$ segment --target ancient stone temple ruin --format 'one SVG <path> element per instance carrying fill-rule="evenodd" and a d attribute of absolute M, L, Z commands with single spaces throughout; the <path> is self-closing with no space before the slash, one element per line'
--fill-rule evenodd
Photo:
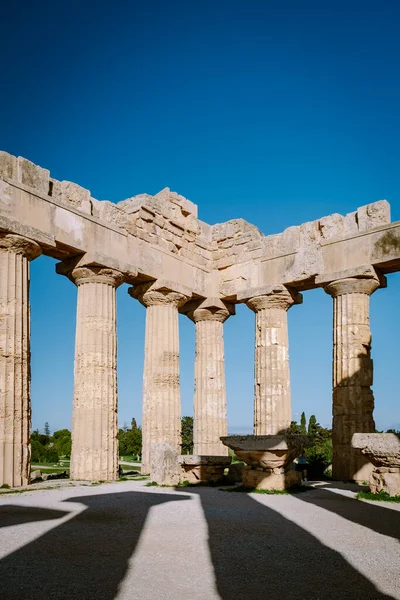
<path fill-rule="evenodd" d="M 192 473 L 203 466 L 212 472 L 228 463 L 226 442 L 227 430 L 223 327 L 226 320 L 235 314 L 235 303 L 245 303 L 255 314 L 254 437 L 250 450 L 264 437 L 259 449 L 286 452 L 280 441 L 267 442 L 270 438 L 285 434 L 291 422 L 291 409 L 287 311 L 302 302 L 302 291 L 322 287 L 333 299 L 333 477 L 340 479 L 365 479 L 365 469 L 371 469 L 368 457 L 350 443 L 354 433 L 374 433 L 371 346 L 369 315 L 370 295 L 387 283 L 384 275 L 400 269 L 400 223 L 391 223 L 389 205 L 384 200 L 361 207 L 346 216 L 336 214 L 286 229 L 282 233 L 264 236 L 256 226 L 241 219 L 210 225 L 198 219 L 197 205 L 167 188 L 153 196 L 143 194 L 115 203 L 93 199 L 89 191 L 72 182 L 53 180 L 48 170 L 3 152 L 0 157 L 0 485 L 20 486 L 29 482 L 30 456 L 30 404 L 29 263 L 42 253 L 57 260 L 56 271 L 77 286 L 77 305 L 71 470 L 72 479 L 111 480 L 117 478 L 116 288 L 123 283 L 130 283 L 129 294 L 146 308 L 146 323 L 143 398 L 143 471 L 157 470 L 157 456 L 163 448 L 170 452 L 169 461 Z M 196 333 L 194 412 L 194 457 L 174 459 L 180 452 L 180 408 L 178 311 L 193 321 Z"/>

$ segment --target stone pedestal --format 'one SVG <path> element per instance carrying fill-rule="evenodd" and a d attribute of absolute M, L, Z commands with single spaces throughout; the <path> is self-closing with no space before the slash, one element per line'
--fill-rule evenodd
<path fill-rule="evenodd" d="M 297 473 L 293 468 L 293 460 L 301 453 L 308 441 L 307 436 L 295 435 L 266 435 L 264 436 L 230 436 L 222 438 L 223 443 L 234 450 L 236 455 L 248 465 L 243 469 L 242 479 L 243 485 L 249 488 L 279 490 L 287 489 L 301 482 L 301 473 Z"/>
<path fill-rule="evenodd" d="M 363 455 L 367 457 L 374 467 L 369 478 L 369 485 L 372 493 L 386 492 L 392 496 L 400 495 L 400 438 L 395 434 L 369 434 L 355 433 L 352 439 L 352 447 L 361 451 Z"/>
<path fill-rule="evenodd" d="M 325 287 L 325 291 L 333 297 L 333 309 L 334 315 L 333 332 L 333 455 L 332 470 L 334 479 L 361 481 L 368 480 L 372 467 L 367 459 L 358 451 L 351 447 L 351 439 L 355 432 L 375 432 L 375 425 L 373 417 L 374 399 L 371 388 L 373 381 L 373 366 L 371 358 L 371 337 L 369 317 L 370 296 L 380 285 L 378 278 L 353 278 L 335 280 Z"/>
<path fill-rule="evenodd" d="M 78 288 L 76 327 L 73 412 L 72 421 L 72 443 L 70 475 L 72 480 L 107 481 L 116 480 L 118 472 L 118 449 L 117 384 L 116 361 L 117 353 L 116 330 L 116 289 L 123 281 L 123 275 L 119 271 L 98 267 L 78 267 L 67 273 Z M 62 267 L 58 267 L 58 272 L 62 272 Z"/>
<path fill-rule="evenodd" d="M 181 482 L 188 481 L 193 484 L 200 484 L 215 483 L 220 482 L 223 476 L 225 468 L 229 467 L 232 458 L 228 456 L 207 456 L 183 455 L 178 457 L 178 461 L 181 466 L 181 474 L 180 478 Z"/>
<path fill-rule="evenodd" d="M 230 314 L 234 314 L 234 306 L 226 305 L 218 299 L 209 299 L 190 304 L 187 314 L 195 323 L 196 327 L 195 387 L 194 400 L 194 455 L 201 456 L 227 456 L 229 450 L 221 443 L 220 438 L 227 435 L 226 389 L 224 355 L 223 324 Z"/>
<path fill-rule="evenodd" d="M 17 235 L 0 233 L 0 485 L 6 484 L 12 487 L 27 485 L 29 481 L 30 469 L 30 436 L 31 418 L 30 395 L 30 320 L 29 297 L 29 262 L 41 254 L 41 247 L 33 241 Z"/>
<path fill-rule="evenodd" d="M 138 299 L 146 308 L 146 325 L 144 367 L 143 390 L 143 406 L 142 429 L 143 436 L 142 455 L 142 473 L 149 473 L 151 463 L 150 448 L 153 443 L 166 443 L 179 454 L 181 450 L 181 413 L 180 396 L 179 351 L 178 308 L 188 300 L 189 296 L 179 291 L 175 291 L 169 287 L 167 282 L 158 281 L 139 285 L 129 289 L 130 296 Z"/>
<path fill-rule="evenodd" d="M 292 292 L 283 286 L 275 286 L 270 288 L 262 295 L 257 295 L 248 299 L 246 303 L 256 314 L 255 365 L 254 434 L 259 435 L 275 435 L 283 433 L 290 427 L 292 415 L 291 406 L 287 312 L 293 304 L 302 303 L 302 296 L 296 292 Z"/>

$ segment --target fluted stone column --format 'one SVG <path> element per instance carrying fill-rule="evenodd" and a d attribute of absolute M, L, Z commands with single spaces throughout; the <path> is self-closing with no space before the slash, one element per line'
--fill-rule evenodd
<path fill-rule="evenodd" d="M 30 439 L 31 417 L 30 394 L 30 319 L 29 296 L 29 262 L 41 254 L 41 247 L 31 240 L 14 234 L 0 233 L 0 485 L 20 486 L 29 484 L 30 468 Z"/>
<path fill-rule="evenodd" d="M 150 473 L 150 449 L 152 443 L 168 443 L 179 455 L 181 450 L 181 411 L 180 394 L 179 349 L 178 308 L 188 300 L 188 295 L 153 282 L 138 285 L 129 289 L 130 296 L 138 299 L 146 308 L 145 356 L 144 361 L 142 430 L 143 437 L 142 448 L 142 473 Z"/>
<path fill-rule="evenodd" d="M 373 381 L 373 366 L 371 356 L 371 336 L 369 316 L 370 295 L 381 285 L 378 279 L 346 278 L 329 283 L 324 290 L 333 297 L 333 467 L 333 475 L 336 480 L 368 480 L 370 468 L 366 467 L 368 463 L 361 453 L 351 447 L 351 440 L 354 433 L 367 433 L 376 431 L 373 417 L 374 399 L 371 388 Z"/>
<path fill-rule="evenodd" d="M 248 307 L 256 313 L 255 368 L 254 435 L 274 435 L 284 432 L 290 427 L 292 415 L 291 406 L 290 380 L 288 342 L 288 334 L 287 311 L 294 304 L 302 302 L 302 295 L 291 291 L 283 286 L 275 286 L 267 293 L 249 298 L 246 303 Z"/>
<path fill-rule="evenodd" d="M 235 313 L 233 305 L 224 305 L 219 299 L 209 301 L 205 300 L 187 314 L 195 322 L 196 330 L 195 383 L 194 404 L 194 455 L 203 456 L 228 456 L 228 448 L 222 444 L 219 437 L 227 435 L 226 390 L 224 353 L 223 324 L 230 315 Z"/>
<path fill-rule="evenodd" d="M 117 381 L 116 362 L 117 352 L 116 327 L 116 289 L 123 281 L 123 274 L 115 270 L 99 267 L 79 267 L 72 270 L 68 275 L 78 288 L 75 353 L 74 392 L 72 428 L 71 479 L 95 481 L 101 480 L 108 481 L 116 479 L 118 470 L 118 456 Z"/>

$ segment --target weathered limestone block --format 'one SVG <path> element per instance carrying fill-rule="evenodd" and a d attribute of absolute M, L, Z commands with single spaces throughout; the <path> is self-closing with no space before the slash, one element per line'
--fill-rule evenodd
<path fill-rule="evenodd" d="M 62 181 L 60 184 L 60 201 L 88 214 L 92 214 L 92 205 L 90 191 L 74 183 L 67 181 Z"/>
<path fill-rule="evenodd" d="M 42 475 L 40 470 L 33 470 L 35 471 L 31 471 L 29 481 L 29 483 L 33 483 L 36 481 L 42 481 Z"/>
<path fill-rule="evenodd" d="M 149 449 L 149 459 L 150 461 L 148 471 L 150 474 L 151 480 L 159 485 L 174 486 L 180 482 L 181 470 L 178 460 L 178 453 L 175 446 L 171 446 L 168 442 L 152 442 Z"/>
<path fill-rule="evenodd" d="M 165 203 L 172 203 L 176 205 L 181 209 L 173 214 L 178 215 L 182 212 L 184 216 L 192 214 L 197 218 L 198 211 L 198 207 L 192 202 L 184 197 L 180 195 L 175 192 L 171 192 L 170 188 L 166 187 L 155 195 L 154 198 L 158 199 Z"/>
<path fill-rule="evenodd" d="M 153 197 L 148 194 L 139 194 L 135 196 L 119 202 L 117 203 L 117 207 L 123 210 L 129 214 L 138 213 L 141 207 L 151 203 Z"/>
<path fill-rule="evenodd" d="M 288 285 L 313 279 L 320 273 L 323 272 L 323 260 L 321 248 L 320 244 L 316 244 L 299 248 L 294 257 L 293 265 L 282 275 L 282 282 L 286 285 Z"/>
<path fill-rule="evenodd" d="M 291 226 L 283 231 L 276 240 L 276 252 L 279 254 L 286 254 L 296 252 L 299 247 L 300 243 L 300 228 L 297 226 Z"/>
<path fill-rule="evenodd" d="M 29 484 L 30 464 L 30 434 L 31 418 L 30 395 L 30 319 L 29 296 L 29 262 L 41 254 L 41 247 L 32 240 L 19 236 L 1 232 L 0 237 L 0 485 L 6 484 L 12 487 Z"/>
<path fill-rule="evenodd" d="M 135 227 L 133 218 L 123 210 L 117 207 L 117 205 L 111 202 L 105 200 L 101 201 L 94 201 L 92 198 L 93 211 L 93 215 L 97 217 L 101 220 L 109 222 L 118 227 L 128 232 L 135 232 Z"/>
<path fill-rule="evenodd" d="M 202 456 L 226 456 L 228 452 L 227 448 L 220 442 L 220 436 L 227 436 L 226 389 L 224 353 L 223 324 L 228 317 L 235 312 L 233 305 L 227 305 L 217 298 L 212 298 L 201 301 L 193 301 L 184 307 L 187 315 L 195 322 L 196 328 L 195 386 L 194 403 L 194 454 Z"/>
<path fill-rule="evenodd" d="M 397 469 L 400 468 L 400 438 L 397 434 L 391 433 L 382 434 L 380 433 L 355 433 L 352 438 L 352 447 L 360 449 L 381 472 L 387 472 L 387 470 L 393 468 Z"/>
<path fill-rule="evenodd" d="M 380 473 L 378 469 L 375 469 L 371 474 L 369 481 L 369 486 L 372 493 L 376 494 L 381 492 L 385 492 L 392 496 L 400 496 L 400 468 L 396 470 L 392 469 L 391 471 Z"/>
<path fill-rule="evenodd" d="M 375 432 L 375 425 L 373 417 L 374 400 L 371 386 L 373 382 L 371 352 L 371 335 L 369 317 L 369 297 L 381 284 L 376 276 L 367 278 L 346 278 L 334 281 L 325 286 L 324 290 L 333 297 L 334 318 L 333 351 L 333 473 L 334 479 L 363 481 L 369 478 L 372 467 L 360 453 L 351 446 L 352 435 L 357 432 Z"/>
<path fill-rule="evenodd" d="M 181 413 L 180 400 L 178 310 L 191 296 L 191 291 L 183 287 L 179 289 L 168 281 L 160 280 L 138 285 L 129 289 L 129 294 L 140 301 L 146 308 L 145 356 L 144 361 L 142 430 L 143 434 L 142 463 L 142 473 L 150 473 L 150 448 L 153 443 L 168 443 L 179 455 L 181 443 Z"/>
<path fill-rule="evenodd" d="M 345 220 L 343 216 L 339 214 L 334 214 L 324 217 L 319 220 L 319 225 L 321 236 L 323 240 L 329 240 L 337 238 L 342 236 L 344 232 L 344 222 Z"/>
<path fill-rule="evenodd" d="M 17 177 L 19 182 L 32 188 L 43 194 L 48 195 L 49 193 L 49 180 L 50 174 L 49 170 L 43 168 L 33 163 L 22 157 L 18 157 L 17 172 Z"/>
<path fill-rule="evenodd" d="M 116 328 L 116 289 L 124 280 L 123 274 L 118 271 L 102 267 L 87 266 L 74 269 L 67 274 L 78 288 L 75 353 L 75 376 L 72 427 L 72 444 L 70 476 L 72 480 L 109 481 L 116 479 L 118 470 L 117 413 L 117 384 L 116 361 L 117 351 Z M 61 267 L 57 272 L 63 272 Z"/>
<path fill-rule="evenodd" d="M 359 231 L 364 231 L 390 223 L 390 204 L 385 200 L 381 200 L 361 207 L 357 208 L 357 216 Z"/>
<path fill-rule="evenodd" d="M 0 151 L 0 177 L 5 178 L 17 180 L 17 175 L 18 165 L 16 157 L 4 151 Z"/>
<path fill-rule="evenodd" d="M 222 480 L 225 468 L 229 466 L 231 462 L 231 457 L 227 456 L 207 456 L 183 455 L 178 457 L 178 462 L 181 466 L 180 482 L 187 481 L 194 484 L 209 483 L 216 483 Z"/>
<path fill-rule="evenodd" d="M 344 220 L 344 232 L 345 236 L 349 235 L 353 235 L 359 232 L 358 223 L 358 218 L 357 211 L 355 211 L 345 215 Z"/>
<path fill-rule="evenodd" d="M 254 435 L 274 435 L 285 432 L 291 425 L 291 405 L 287 313 L 291 306 L 302 302 L 302 296 L 296 292 L 290 291 L 283 286 L 266 286 L 262 288 L 249 290 L 238 296 L 238 300 L 244 298 L 248 307 L 256 313 L 255 368 Z"/>
<path fill-rule="evenodd" d="M 297 472 L 293 469 L 286 470 L 282 469 L 275 470 L 273 469 L 253 469 L 248 466 L 244 468 L 242 475 L 242 480 L 243 486 L 250 489 L 271 490 L 281 491 L 300 484 L 301 480 L 301 473 Z"/>

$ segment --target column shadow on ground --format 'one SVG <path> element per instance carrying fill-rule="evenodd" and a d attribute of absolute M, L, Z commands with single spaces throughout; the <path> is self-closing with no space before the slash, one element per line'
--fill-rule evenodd
<path fill-rule="evenodd" d="M 58 510 L 35 507 L 16 505 L 0 505 L 0 528 L 40 521 L 58 519 L 63 517 L 69 513 L 67 512 Z"/>
<path fill-rule="evenodd" d="M 149 511 L 154 506 L 168 502 L 190 500 L 189 496 L 170 494 L 134 492 L 123 492 L 68 498 L 65 502 L 78 502 L 88 507 L 73 518 L 46 533 L 0 561 L 1 600 L 21 600 L 29 598 L 33 600 L 47 600 L 55 598 L 63 600 L 79 599 L 84 600 L 112 600 L 116 597 L 119 586 L 125 575 L 129 561 L 135 549 Z M 13 516 L 9 515 L 11 525 L 16 520 Z"/>
<path fill-rule="evenodd" d="M 373 504 L 368 502 L 360 501 L 355 498 L 336 493 L 329 488 L 349 489 L 349 486 L 346 487 L 338 485 L 335 482 L 331 484 L 320 485 L 311 492 L 300 494 L 296 497 L 303 501 L 328 510 L 352 522 L 372 530 L 380 534 L 400 540 L 400 512 L 386 507 L 377 502 Z"/>
<path fill-rule="evenodd" d="M 373 584 L 347 562 L 340 553 L 327 547 L 307 531 L 268 507 L 258 502 L 245 493 L 230 493 L 202 488 L 190 488 L 190 493 L 199 494 L 208 527 L 210 551 L 215 573 L 217 589 L 222 600 L 365 600 L 386 600 L 394 598 L 381 592 Z"/>

